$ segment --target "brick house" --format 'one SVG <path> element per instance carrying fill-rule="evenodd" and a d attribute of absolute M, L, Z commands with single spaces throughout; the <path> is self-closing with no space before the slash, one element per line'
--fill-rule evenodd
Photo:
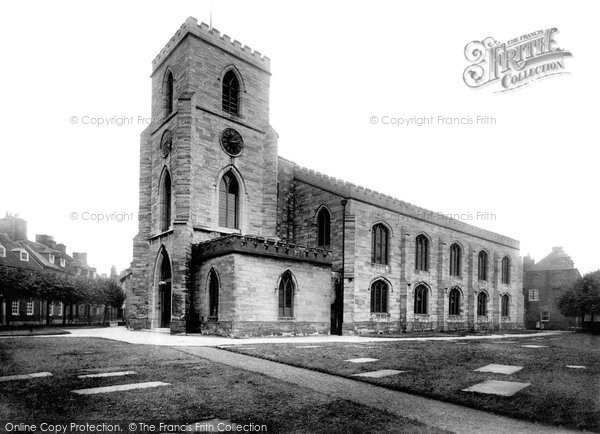
<path fill-rule="evenodd" d="M 152 122 L 141 135 L 140 164 L 139 231 L 134 241 L 127 321 L 131 328 L 169 327 L 172 333 L 186 331 L 186 326 L 199 319 L 203 332 L 233 336 L 322 333 L 352 333 L 416 330 L 497 329 L 523 326 L 522 266 L 518 241 L 304 168 L 277 155 L 278 136 L 269 123 L 270 59 L 189 17 L 152 63 Z"/>
<path fill-rule="evenodd" d="M 37 234 L 35 242 L 27 239 L 27 222 L 19 217 L 8 215 L 0 220 L 0 267 L 7 267 L 36 272 L 42 272 L 73 275 L 78 275 L 89 278 L 96 278 L 96 269 L 87 265 L 87 254 L 74 252 L 72 257 L 66 253 L 66 245 L 55 242 L 53 236 Z M 7 309 L 10 309 L 11 319 L 11 324 L 32 324 L 61 323 L 74 323 L 101 322 L 104 314 L 104 306 L 94 306 L 83 304 L 65 306 L 59 301 L 49 304 L 44 300 L 24 298 L 10 301 L 10 306 L 6 306 L 6 300 L 1 300 L 0 311 L 0 325 L 7 325 Z"/>
<path fill-rule="evenodd" d="M 557 301 L 564 292 L 572 287 L 576 280 L 581 278 L 579 271 L 574 267 L 574 263 L 570 256 L 560 247 L 553 247 L 551 252 L 537 263 L 527 255 L 524 259 L 523 264 L 524 273 L 523 280 L 523 287 L 525 298 L 525 326 L 529 329 L 541 328 L 548 329 L 561 329 L 565 330 L 576 325 L 576 319 L 563 316 L 557 306 Z"/>

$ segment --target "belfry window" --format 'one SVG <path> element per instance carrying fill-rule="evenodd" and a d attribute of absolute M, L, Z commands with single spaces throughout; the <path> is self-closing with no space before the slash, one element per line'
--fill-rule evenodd
<path fill-rule="evenodd" d="M 389 285 L 383 280 L 378 280 L 373 282 L 371 286 L 371 300 L 370 309 L 371 313 L 387 313 L 388 309 L 388 297 Z"/>
<path fill-rule="evenodd" d="M 455 243 L 450 246 L 450 275 L 455 276 L 461 276 L 461 247 Z"/>
<path fill-rule="evenodd" d="M 234 175 L 230 172 L 227 172 L 221 179 L 219 191 L 219 226 L 236 229 L 239 229 L 239 219 L 238 215 L 239 201 L 239 185 Z"/>
<path fill-rule="evenodd" d="M 426 236 L 421 234 L 422 235 L 417 236 L 416 239 L 415 256 L 416 254 L 415 263 L 415 269 L 419 271 L 428 271 L 429 265 L 429 257 L 428 253 L 429 247 L 429 241 Z"/>
<path fill-rule="evenodd" d="M 168 170 L 164 169 L 162 177 L 160 182 L 159 191 L 159 205 L 160 231 L 164 232 L 170 228 L 171 222 L 171 189 L 172 187 L 171 178 Z"/>
<path fill-rule="evenodd" d="M 279 317 L 284 318 L 293 318 L 294 292 L 295 288 L 294 285 L 293 276 L 289 270 L 285 271 L 280 279 L 278 290 L 278 297 Z"/>
<path fill-rule="evenodd" d="M 223 77 L 222 92 L 222 110 L 228 113 L 235 115 L 239 115 L 239 96 L 240 86 L 239 81 L 236 75 L 233 71 L 229 70 Z"/>
<path fill-rule="evenodd" d="M 380 223 L 373 226 L 372 233 L 372 262 L 375 263 L 388 265 L 388 230 L 384 225 Z"/>
<path fill-rule="evenodd" d="M 167 74 L 165 78 L 163 94 L 164 101 L 164 105 L 165 117 L 169 115 L 173 112 L 174 106 L 174 82 L 173 75 L 171 71 L 167 71 Z"/>
<path fill-rule="evenodd" d="M 329 211 L 324 207 L 322 207 L 319 212 L 317 218 L 317 244 L 319 247 L 328 246 L 330 245 L 330 239 L 331 219 Z"/>

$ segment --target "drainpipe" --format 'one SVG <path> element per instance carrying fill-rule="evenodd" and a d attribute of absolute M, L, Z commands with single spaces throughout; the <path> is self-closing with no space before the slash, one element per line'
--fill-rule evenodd
<path fill-rule="evenodd" d="M 345 277 L 345 227 L 346 211 L 347 199 L 342 199 L 341 204 L 343 208 L 342 217 L 342 249 L 341 284 L 341 288 L 339 296 L 340 301 L 339 322 L 339 330 L 340 336 L 342 333 L 342 329 L 344 309 L 344 299 Z M 336 298 L 338 295 L 336 293 Z"/>

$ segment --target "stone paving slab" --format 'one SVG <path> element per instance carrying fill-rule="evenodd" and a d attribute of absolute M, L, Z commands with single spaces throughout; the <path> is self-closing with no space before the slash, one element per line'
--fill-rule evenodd
<path fill-rule="evenodd" d="M 171 385 L 168 383 L 157 381 L 156 382 L 152 382 L 136 383 L 120 385 L 109 386 L 83 389 L 72 390 L 73 393 L 81 395 L 88 395 L 106 393 L 124 391 L 134 390 L 139 389 L 152 388 Z"/>
<path fill-rule="evenodd" d="M 485 394 L 491 394 L 508 397 L 512 396 L 521 390 L 531 385 L 530 383 L 512 382 L 493 380 L 487 380 L 485 381 L 474 385 L 468 388 L 461 390 L 465 392 L 473 392 Z"/>
<path fill-rule="evenodd" d="M 130 375 L 136 375 L 136 372 L 132 371 L 121 371 L 119 372 L 107 372 L 91 374 L 79 375 L 78 378 L 97 378 L 112 377 Z"/>
<path fill-rule="evenodd" d="M 380 370 L 362 373 L 352 375 L 358 377 L 375 378 L 381 378 L 396 375 L 407 371 L 396 370 L 390 369 L 383 369 L 385 370 Z"/>
<path fill-rule="evenodd" d="M 355 359 L 351 359 L 345 360 L 345 361 L 353 363 L 366 363 L 378 361 L 380 359 L 370 358 L 353 358 Z"/>
<path fill-rule="evenodd" d="M 498 374 L 510 375 L 519 371 L 523 369 L 523 366 L 510 365 L 494 364 L 490 364 L 483 367 L 473 370 L 476 372 L 499 373 Z"/>
<path fill-rule="evenodd" d="M 40 378 L 52 376 L 53 375 L 49 372 L 39 372 L 41 373 L 24 374 L 20 375 L 16 375 L 6 376 L 0 377 L 0 382 L 12 381 L 17 380 L 24 380 L 36 378 Z"/>

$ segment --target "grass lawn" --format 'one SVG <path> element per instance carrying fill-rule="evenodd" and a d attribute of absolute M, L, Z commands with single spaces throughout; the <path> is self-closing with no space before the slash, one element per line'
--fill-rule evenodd
<path fill-rule="evenodd" d="M 266 424 L 271 432 L 396 432 L 437 433 L 441 432 L 414 421 L 344 400 L 338 400 L 316 392 L 258 374 L 207 361 L 168 347 L 141 346 L 95 338 L 39 338 L 0 339 L 0 376 L 23 374 L 47 371 L 53 373 L 52 377 L 0 382 L 0 420 L 18 423 L 65 422 L 91 420 L 108 422 L 123 421 L 145 422 L 158 421 L 190 424 L 214 418 L 228 420 L 238 423 Z M 142 382 L 161 381 L 172 385 L 158 388 L 81 396 L 70 392 L 75 389 Z M 136 376 L 78 379 L 77 375 L 92 373 L 135 370 Z"/>
<path fill-rule="evenodd" d="M 322 344 L 317 348 L 302 348 L 296 344 L 267 344 L 253 345 L 251 349 L 237 349 L 232 345 L 229 350 L 333 374 L 344 376 L 383 369 L 393 369 L 407 371 L 398 375 L 382 378 L 351 377 L 389 388 L 404 391 L 514 417 L 572 428 L 585 429 L 600 432 L 600 336 L 569 333 L 545 337 L 508 338 L 495 340 L 420 341 L 374 342 L 359 344 L 337 343 Z M 532 383 L 512 397 L 505 397 L 467 392 L 461 390 L 488 379 Z M 522 370 L 511 375 L 477 372 L 473 371 L 491 363 L 523 366 Z M 344 360 L 364 357 L 379 359 L 375 362 L 355 364 Z M 565 365 L 584 365 L 588 369 L 570 369 Z M 524 348 L 520 345 L 543 345 L 547 348 Z"/>

